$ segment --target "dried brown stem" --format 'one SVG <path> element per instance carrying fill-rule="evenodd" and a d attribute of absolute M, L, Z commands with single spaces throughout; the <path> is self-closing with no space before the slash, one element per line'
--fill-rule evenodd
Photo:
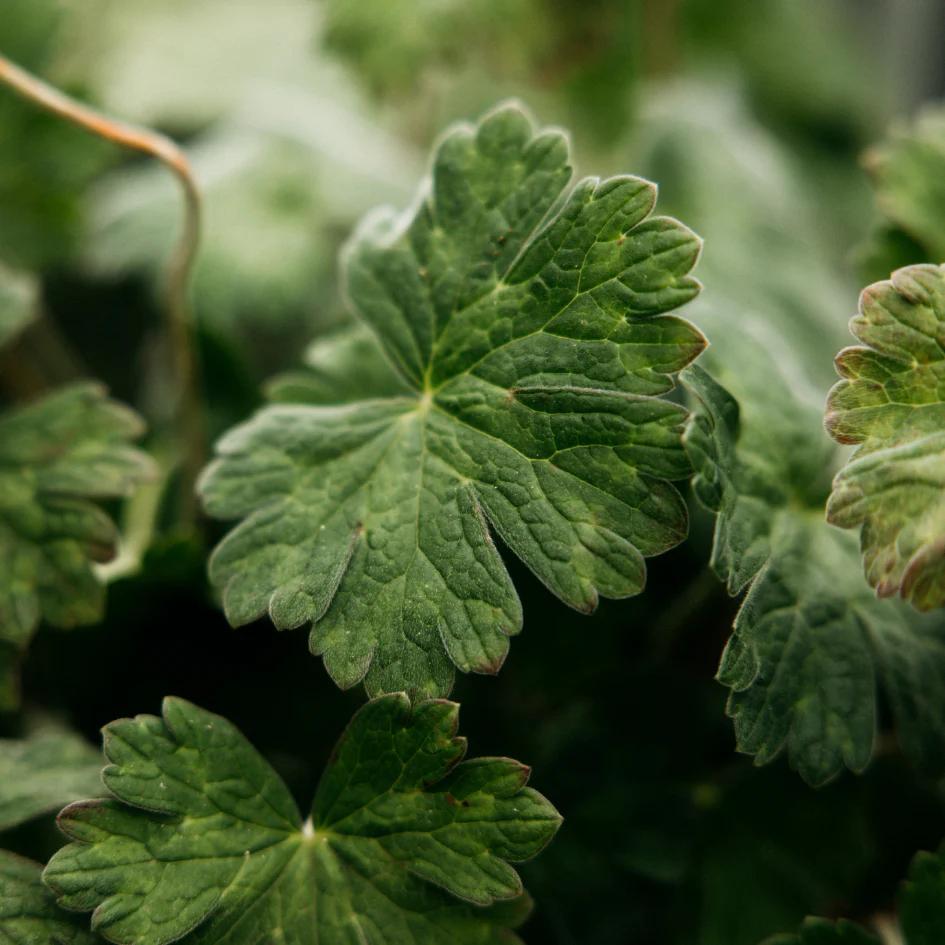
<path fill-rule="evenodd" d="M 192 335 L 192 321 L 189 297 L 189 284 L 199 244 L 201 225 L 201 199 L 190 163 L 180 147 L 168 137 L 149 129 L 137 127 L 105 116 L 31 74 L 0 54 L 0 81 L 34 104 L 100 137 L 132 150 L 152 156 L 166 166 L 178 179 L 184 198 L 184 220 L 180 236 L 168 263 L 164 294 L 168 333 L 173 353 L 175 374 L 180 386 L 176 408 L 183 454 L 181 465 L 181 515 L 187 525 L 193 524 L 196 513 L 194 484 L 205 459 L 205 439 L 197 360 Z"/>

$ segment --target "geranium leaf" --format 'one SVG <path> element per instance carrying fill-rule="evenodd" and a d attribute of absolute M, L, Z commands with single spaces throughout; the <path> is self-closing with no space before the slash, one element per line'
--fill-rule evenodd
<path fill-rule="evenodd" d="M 79 918 L 59 909 L 52 894 L 46 889 L 41 880 L 42 866 L 0 849 L 0 941 L 14 945 L 91 945 L 102 940 L 81 927 Z"/>
<path fill-rule="evenodd" d="M 640 178 L 586 179 L 565 193 L 571 175 L 566 141 L 558 131 L 536 131 L 521 109 L 508 105 L 445 136 L 435 153 L 431 178 L 409 216 L 372 215 L 359 230 L 346 253 L 345 280 L 351 303 L 402 377 L 410 393 L 332 406 L 271 406 L 224 438 L 200 488 L 207 510 L 220 518 L 246 518 L 217 548 L 210 567 L 231 623 L 244 624 L 268 612 L 279 629 L 314 622 L 310 645 L 341 687 L 363 680 L 370 694 L 405 689 L 416 696 L 447 693 L 455 670 L 495 673 L 522 621 L 519 601 L 490 534 L 494 531 L 559 598 L 579 610 L 592 612 L 600 596 L 623 598 L 643 589 L 646 557 L 682 541 L 687 529 L 685 506 L 669 480 L 685 478 L 690 468 L 681 444 L 683 408 L 658 397 L 672 388 L 671 376 L 701 352 L 705 340 L 689 322 L 659 315 L 695 297 L 699 286 L 689 274 L 699 252 L 699 239 L 675 220 L 651 216 L 656 188 Z"/>
<path fill-rule="evenodd" d="M 272 402 L 303 404 L 334 404 L 361 400 L 369 398 L 409 395 L 412 390 L 386 357 L 375 335 L 366 326 L 356 323 L 318 339 L 309 346 L 304 356 L 304 367 L 278 375 L 270 380 L 266 386 L 266 394 Z"/>
<path fill-rule="evenodd" d="M 528 903 L 512 864 L 533 857 L 551 840 L 561 820 L 549 802 L 526 785 L 529 769 L 506 758 L 463 759 L 466 741 L 455 736 L 459 706 L 438 700 L 413 706 L 403 693 L 372 700 L 355 715 L 323 774 L 308 820 L 304 821 L 283 782 L 230 722 L 179 699 L 165 699 L 163 717 L 142 716 L 113 723 L 105 728 L 105 782 L 115 799 L 75 804 L 61 813 L 60 825 L 75 842 L 54 855 L 44 876 L 64 907 L 93 912 L 92 926 L 113 942 L 155 945 L 176 941 L 257 945 L 270 942 L 440 945 L 444 942 L 502 945 L 518 940 L 509 930 L 527 915 Z"/>
<path fill-rule="evenodd" d="M 727 708 L 735 723 L 738 748 L 765 764 L 786 749 L 792 765 L 812 784 L 823 784 L 845 767 L 861 772 L 872 756 L 877 722 L 877 682 L 884 686 L 904 750 L 919 765 L 940 769 L 945 750 L 940 720 L 945 712 L 945 633 L 940 621 L 921 620 L 894 602 L 877 601 L 860 578 L 853 537 L 826 525 L 816 504 L 805 508 L 791 483 L 813 484 L 831 464 L 818 445 L 779 441 L 784 428 L 741 430 L 738 407 L 732 397 L 702 369 L 693 365 L 681 377 L 697 400 L 685 437 L 696 472 L 694 488 L 701 501 L 718 515 L 711 564 L 734 595 L 748 589 L 720 666 L 718 679 L 732 690 Z"/>
<path fill-rule="evenodd" d="M 851 321 L 851 331 L 865 345 L 846 348 L 836 358 L 841 378 L 828 397 L 826 425 L 838 442 L 857 444 L 857 452 L 836 478 L 827 508 L 828 521 L 845 528 L 861 527 L 861 545 L 867 578 L 880 596 L 901 595 L 922 611 L 945 605 L 945 270 L 937 266 L 918 265 L 896 271 L 890 280 L 869 286 L 861 295 L 859 315 Z"/>
<path fill-rule="evenodd" d="M 42 619 L 62 629 L 92 623 L 101 618 L 105 590 L 96 577 L 91 563 L 113 557 L 117 538 L 115 526 L 96 501 L 127 495 L 138 482 L 152 474 L 151 459 L 129 443 L 141 433 L 142 423 L 132 411 L 107 398 L 103 389 L 94 383 L 82 383 L 59 390 L 36 402 L 0 415 L 0 703 L 15 704 L 13 666 Z"/>
<path fill-rule="evenodd" d="M 38 816 L 54 811 L 75 800 L 104 793 L 101 782 L 99 753 L 82 738 L 70 732 L 53 729 L 37 731 L 22 739 L 0 739 L 0 831 L 16 826 Z"/>

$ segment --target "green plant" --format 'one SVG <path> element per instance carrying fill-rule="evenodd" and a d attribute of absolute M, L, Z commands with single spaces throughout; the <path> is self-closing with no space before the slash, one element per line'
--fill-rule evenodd
<path fill-rule="evenodd" d="M 149 106 L 191 137 L 187 150 L 65 97 L 0 56 L 0 77 L 31 104 L 158 160 L 109 175 L 61 272 L 0 264 L 0 942 L 45 945 L 937 945 L 945 932 L 945 277 L 935 258 L 937 201 L 945 150 L 930 119 L 874 151 L 870 166 L 888 219 L 875 224 L 860 258 L 873 266 L 916 252 L 890 279 L 867 288 L 831 379 L 828 358 L 844 343 L 838 318 L 848 296 L 832 241 L 806 200 L 810 175 L 781 152 L 722 80 L 670 87 L 643 107 L 638 135 L 624 141 L 618 128 L 599 139 L 621 142 L 600 159 L 648 175 L 574 179 L 571 142 L 512 101 L 452 126 L 433 143 L 429 171 L 406 210 L 376 209 L 350 225 L 373 200 L 373 186 L 403 204 L 414 161 L 370 175 L 369 202 L 354 173 L 337 179 L 297 118 L 267 115 L 268 131 L 228 100 L 228 119 L 211 128 L 205 96 L 187 105 L 159 97 Z M 487 46 L 498 5 L 446 3 L 431 29 L 400 5 L 325 8 L 324 42 L 385 102 L 396 102 L 462 52 Z M 516 3 L 501 15 L 520 25 L 492 49 L 497 75 L 529 76 L 530 84 L 581 17 L 540 0 Z M 110 327 L 134 311 L 144 361 L 117 377 L 117 400 L 74 365 L 110 346 L 61 315 L 84 297 L 103 307 Z M 701 24 L 708 8 L 633 7 L 670 60 L 674 15 Z M 854 88 L 806 113 L 803 95 L 779 103 L 800 128 L 842 109 Z M 175 249 L 159 173 L 183 186 L 185 220 Z M 161 714 L 123 717 L 104 726 L 104 764 L 85 738 L 92 727 L 162 699 Z M 777 70 L 755 63 L 761 104 L 777 98 Z M 588 77 L 609 62 L 616 40 L 572 68 Z M 506 749 L 536 764 L 536 780 L 568 817 L 530 786 L 531 768 L 491 752 Z M 305 627 L 327 674 L 283 631 Z M 517 44 L 535 10 L 552 17 L 527 45 Z M 293 29 L 304 21 L 290 0 L 272 7 Z M 595 121 L 627 111 L 594 94 Z M 798 34 L 821 27 L 776 3 Z M 304 312 L 309 291 L 323 310 L 310 333 Z M 772 30 L 746 17 L 739 42 Z M 348 154 L 363 151 L 362 133 L 346 129 Z M 466 758 L 465 728 L 487 756 Z M 399 152 L 385 132 L 382 164 Z"/>

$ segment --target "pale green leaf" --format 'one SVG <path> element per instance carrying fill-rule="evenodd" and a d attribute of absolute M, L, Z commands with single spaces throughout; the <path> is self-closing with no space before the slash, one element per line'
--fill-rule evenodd
<path fill-rule="evenodd" d="M 163 718 L 144 716 L 113 723 L 105 728 L 106 783 L 115 800 L 74 804 L 62 813 L 59 824 L 75 842 L 56 853 L 44 877 L 65 908 L 93 912 L 92 926 L 113 942 L 160 945 L 170 942 L 239 945 L 346 943 L 350 945 L 510 945 L 518 940 L 510 931 L 529 911 L 518 875 L 511 865 L 538 854 L 555 833 L 561 820 L 549 802 L 526 785 L 529 769 L 506 758 L 463 759 L 466 741 L 455 736 L 459 706 L 441 700 L 412 706 L 404 694 L 393 694 L 368 703 L 355 716 L 332 755 L 306 821 L 277 774 L 228 721 L 178 699 L 165 699 Z"/>
<path fill-rule="evenodd" d="M 901 595 L 922 611 L 945 605 L 945 268 L 921 264 L 896 271 L 890 280 L 872 285 L 861 295 L 860 312 L 851 322 L 851 330 L 864 345 L 842 350 L 835 361 L 842 379 L 829 394 L 826 419 L 827 428 L 838 441 L 858 445 L 855 455 L 836 477 L 827 508 L 828 520 L 844 528 L 861 527 L 861 543 L 867 579 L 881 597 Z"/>
<path fill-rule="evenodd" d="M 13 339 L 37 316 L 38 287 L 34 279 L 27 275 L 10 269 L 0 264 L 0 348 Z"/>
<path fill-rule="evenodd" d="M 103 389 L 94 383 L 81 383 L 59 390 L 36 402 L 0 415 L 0 676 L 8 680 L 6 685 L 0 680 L 1 702 L 13 703 L 11 666 L 17 652 L 23 650 L 42 619 L 61 629 L 93 623 L 101 618 L 105 590 L 95 575 L 92 563 L 113 557 L 118 531 L 97 501 L 128 495 L 139 481 L 153 474 L 150 458 L 129 444 L 142 432 L 141 421 L 132 411 L 107 398 Z"/>
<path fill-rule="evenodd" d="M 694 366 L 683 373 L 683 381 L 698 400 L 685 436 L 696 473 L 694 488 L 699 499 L 718 515 L 711 564 L 733 595 L 748 589 L 719 669 L 719 680 L 732 690 L 727 707 L 735 722 L 737 746 L 764 764 L 786 750 L 792 765 L 812 784 L 822 784 L 846 768 L 860 772 L 872 757 L 877 723 L 877 684 L 885 689 L 903 748 L 916 763 L 938 770 L 945 755 L 945 741 L 940 719 L 945 716 L 945 630 L 940 621 L 920 620 L 894 602 L 877 601 L 860 578 L 855 540 L 824 523 L 820 506 L 806 505 L 793 482 L 812 486 L 830 465 L 820 446 L 780 440 L 783 429 L 741 428 L 736 401 L 701 368 Z"/>
<path fill-rule="evenodd" d="M 581 611 L 592 612 L 600 596 L 619 598 L 639 593 L 645 581 L 644 557 L 665 551 L 686 536 L 686 508 L 670 480 L 684 478 L 690 469 L 681 442 L 683 408 L 658 397 L 672 388 L 672 375 L 699 354 L 705 342 L 695 327 L 676 317 L 655 317 L 695 297 L 699 285 L 689 274 L 701 247 L 698 238 L 675 220 L 651 216 L 656 187 L 638 178 L 586 179 L 567 192 L 571 172 L 565 138 L 557 131 L 537 131 L 519 107 L 506 106 L 445 136 L 435 153 L 432 177 L 409 215 L 375 214 L 359 229 L 346 254 L 346 288 L 353 307 L 375 336 L 410 392 L 333 406 L 273 406 L 224 437 L 200 487 L 206 507 L 217 518 L 245 518 L 213 554 L 210 570 L 231 623 L 244 624 L 268 612 L 279 629 L 314 623 L 310 645 L 342 687 L 364 680 L 369 693 L 404 689 L 419 695 L 447 693 L 455 670 L 495 673 L 523 619 L 518 598 L 491 537 L 492 531 L 562 600 Z"/>
<path fill-rule="evenodd" d="M 94 945 L 100 938 L 81 928 L 79 918 L 59 909 L 52 895 L 44 886 L 41 880 L 42 866 L 0 849 L 0 941 L 5 945 Z"/>
<path fill-rule="evenodd" d="M 82 798 L 104 793 L 101 782 L 99 753 L 79 736 L 69 732 L 52 729 L 41 729 L 24 738 L 0 740 L 0 830 L 15 826 L 41 815 L 58 810 L 69 803 Z"/>

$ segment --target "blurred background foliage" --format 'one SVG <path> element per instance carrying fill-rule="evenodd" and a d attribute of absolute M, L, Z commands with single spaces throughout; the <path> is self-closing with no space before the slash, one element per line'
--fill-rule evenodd
<path fill-rule="evenodd" d="M 522 98 L 541 120 L 571 128 L 580 170 L 642 173 L 661 183 L 661 210 L 679 215 L 708 240 L 699 272 L 706 292 L 687 314 L 707 330 L 726 376 L 739 378 L 742 364 L 768 359 L 742 380 L 791 417 L 819 414 L 860 285 L 904 263 L 945 258 L 945 63 L 945 6 L 934 0 L 187 0 L 2 0 L 0 49 L 12 59 L 116 116 L 159 128 L 187 145 L 207 202 L 204 242 L 194 284 L 204 395 L 214 436 L 260 403 L 267 378 L 272 396 L 285 396 L 313 338 L 343 329 L 348 318 L 337 285 L 337 252 L 359 217 L 378 203 L 409 203 L 433 138 L 452 120 L 474 117 L 504 96 Z M 538 906 L 523 935 L 533 945 L 751 945 L 813 913 L 867 919 L 889 910 L 913 851 L 936 846 L 945 833 L 942 785 L 922 782 L 885 739 L 870 770 L 813 792 L 782 762 L 761 770 L 736 754 L 715 669 L 737 605 L 705 569 L 712 524 L 694 508 L 692 540 L 652 564 L 649 588 L 638 600 L 605 603 L 591 619 L 564 610 L 513 558 L 507 562 L 523 597 L 527 625 L 499 678 L 460 679 L 456 693 L 475 754 L 510 754 L 536 767 L 536 781 L 568 818 L 558 840 L 524 875 Z M 26 399 L 77 376 L 94 375 L 150 418 L 159 455 L 172 382 L 160 368 L 163 337 L 156 287 L 179 219 L 178 198 L 164 172 L 40 113 L 0 89 L 0 294 L 3 304 L 0 392 L 6 403 Z M 156 710 L 163 694 L 175 693 L 229 716 L 262 748 L 301 798 L 309 795 L 331 745 L 362 694 L 337 692 L 299 633 L 278 634 L 266 623 L 231 631 L 205 586 L 205 546 L 160 510 L 141 569 L 113 580 L 105 622 L 85 631 L 42 630 L 24 666 L 25 711 L 0 718 L 0 735 L 21 733 L 41 707 L 94 740 L 99 726 L 120 715 Z M 60 842 L 48 818 L 0 836 L 0 845 L 43 859 Z"/>

